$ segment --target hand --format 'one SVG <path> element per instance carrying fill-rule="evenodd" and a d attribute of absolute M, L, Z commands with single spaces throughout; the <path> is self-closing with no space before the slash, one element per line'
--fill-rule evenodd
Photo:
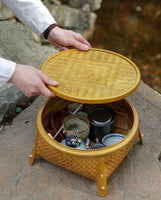
<path fill-rule="evenodd" d="M 50 32 L 47 39 L 48 39 L 50 43 L 61 50 L 64 50 L 72 48 L 76 48 L 80 50 L 87 51 L 91 48 L 91 47 L 90 43 L 86 40 L 78 33 L 68 30 L 62 29 L 58 27 L 54 27 Z"/>
<path fill-rule="evenodd" d="M 31 66 L 25 65 L 21 65 L 17 64 L 14 72 L 12 76 L 8 81 L 12 83 L 28 97 L 36 96 L 38 95 L 42 95 L 49 98 L 54 96 L 54 94 L 48 89 L 46 85 L 58 86 L 58 82 L 55 81 L 48 77 L 39 70 Z"/>

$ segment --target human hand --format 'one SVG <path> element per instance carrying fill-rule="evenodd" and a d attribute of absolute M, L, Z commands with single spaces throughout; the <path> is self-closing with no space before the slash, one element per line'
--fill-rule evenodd
<path fill-rule="evenodd" d="M 53 43 L 53 45 L 61 50 L 71 49 L 72 48 L 76 48 L 80 50 L 87 51 L 91 48 L 91 46 L 89 42 L 85 39 L 84 40 L 83 36 L 78 33 L 68 30 L 62 29 L 56 26 L 50 32 L 47 38 L 52 45 Z"/>
<path fill-rule="evenodd" d="M 16 67 L 14 72 L 12 76 L 9 80 L 8 82 L 10 82 L 14 84 L 19 90 L 23 92 L 25 96 L 30 97 L 40 95 L 42 95 L 49 98 L 54 96 L 54 94 L 48 89 L 46 85 L 58 86 L 58 82 L 55 81 L 48 77 L 39 70 L 31 66 L 26 65 L 22 65 L 16 64 Z"/>

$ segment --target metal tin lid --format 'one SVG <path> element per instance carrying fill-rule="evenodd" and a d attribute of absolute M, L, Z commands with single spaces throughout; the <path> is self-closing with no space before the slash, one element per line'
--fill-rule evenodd
<path fill-rule="evenodd" d="M 59 86 L 55 87 L 50 85 L 48 85 L 49 88 L 55 95 L 68 100 L 81 103 L 93 103 L 98 104 L 112 102 L 117 101 L 129 95 L 136 89 L 139 84 L 140 80 L 140 73 L 138 69 L 134 63 L 127 58 L 117 53 L 111 51 L 91 48 L 88 52 L 80 51 L 76 49 L 68 50 L 57 53 L 47 59 L 43 64 L 41 69 L 46 75 L 59 82 Z"/>
<path fill-rule="evenodd" d="M 99 127 L 104 126 L 105 126 L 109 125 L 113 123 L 115 119 L 115 114 L 113 110 L 107 107 L 103 106 L 97 106 L 93 108 L 89 111 L 88 116 L 89 120 L 90 119 L 91 124 L 92 124 Z"/>

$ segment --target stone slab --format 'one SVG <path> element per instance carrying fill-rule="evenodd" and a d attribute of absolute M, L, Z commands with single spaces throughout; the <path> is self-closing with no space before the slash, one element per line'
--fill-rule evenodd
<path fill-rule="evenodd" d="M 79 175 L 52 164 L 42 159 L 37 159 L 32 167 L 29 164 L 29 154 L 31 154 L 36 135 L 36 115 L 41 106 L 46 100 L 45 98 L 39 97 L 32 105 L 17 116 L 11 125 L 3 128 L 0 133 L 0 195 L 0 200 L 25 200 L 29 199 L 36 200 L 42 200 L 46 199 L 51 200 L 96 200 L 100 199 L 117 200 L 157 200 L 161 199 L 161 164 L 158 159 L 159 152 L 161 152 L 161 125 L 160 121 L 161 111 L 161 95 L 157 93 L 142 82 L 139 87 L 129 98 L 136 108 L 138 112 L 140 120 L 140 126 L 141 130 L 144 135 L 144 145 L 140 144 L 139 139 L 135 144 L 127 156 L 107 181 L 108 185 L 108 193 L 106 197 L 99 197 L 97 191 L 97 183 Z"/>

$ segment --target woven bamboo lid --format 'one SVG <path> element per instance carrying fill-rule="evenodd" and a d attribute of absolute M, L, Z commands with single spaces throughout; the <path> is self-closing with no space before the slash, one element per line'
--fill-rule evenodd
<path fill-rule="evenodd" d="M 76 102 L 85 103 L 93 103 L 97 104 L 117 101 L 131 94 L 136 88 L 139 84 L 140 80 L 140 73 L 138 69 L 135 64 L 125 57 L 121 55 L 114 52 L 100 49 L 96 49 L 92 48 L 88 52 L 80 51 L 76 49 L 68 50 L 57 53 L 47 59 L 43 64 L 41 69 L 46 75 L 59 82 L 59 87 L 48 86 L 53 93 L 58 96 L 65 99 Z"/>

